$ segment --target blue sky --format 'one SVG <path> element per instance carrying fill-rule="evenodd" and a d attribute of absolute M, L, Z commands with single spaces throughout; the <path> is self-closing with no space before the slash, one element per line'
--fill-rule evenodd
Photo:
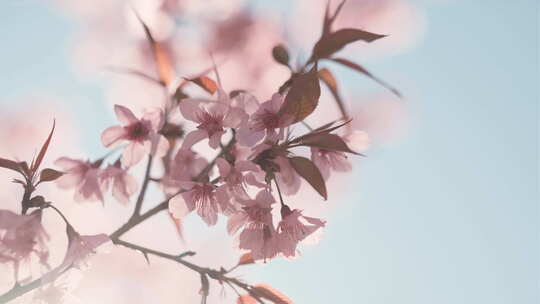
<path fill-rule="evenodd" d="M 531 304 L 539 302 L 539 266 L 538 117 L 539 84 L 538 39 L 538 1 L 488 1 L 419 1 L 426 17 L 426 35 L 414 50 L 372 63 L 370 67 L 380 75 L 392 75 L 396 69 L 415 81 L 399 85 L 415 114 L 414 129 L 396 146 L 375 149 L 352 176 L 351 194 L 344 204 L 350 209 L 333 213 L 323 242 L 296 262 L 278 261 L 260 270 L 254 270 L 250 276 L 263 278 L 301 303 L 390 303 L 411 304 L 436 303 L 491 304 L 516 303 Z M 82 82 L 69 68 L 69 42 L 75 32 L 73 21 L 61 16 L 39 1 L 22 1 L 8 0 L 0 2 L 0 36 L 2 40 L 0 63 L 3 75 L 0 85 L 0 106 L 5 107 L 29 107 L 33 104 L 12 104 L 14 100 L 42 93 L 80 101 L 82 95 L 87 101 L 68 105 L 81 119 L 78 123 L 91 137 L 110 120 L 106 117 L 96 121 L 83 113 L 89 111 L 104 111 L 104 103 L 88 101 L 104 98 L 97 83 Z M 98 141 L 86 143 L 88 151 L 96 151 Z"/>

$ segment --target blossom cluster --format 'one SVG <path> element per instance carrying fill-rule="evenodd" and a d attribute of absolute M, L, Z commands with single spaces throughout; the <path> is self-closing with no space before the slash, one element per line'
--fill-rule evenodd
<path fill-rule="evenodd" d="M 118 237 L 159 211 L 167 209 L 178 224 L 188 215 L 195 214 L 210 227 L 226 217 L 228 234 L 237 239 L 238 247 L 246 257 L 239 264 L 270 260 L 277 257 L 293 258 L 299 256 L 299 245 L 325 227 L 326 220 L 312 216 L 309 210 L 300 210 L 297 195 L 302 187 L 310 187 L 326 201 L 330 195 L 326 185 L 335 172 L 343 172 L 352 170 L 351 156 L 362 156 L 370 142 L 366 132 L 354 129 L 338 90 L 337 82 L 329 69 L 319 67 L 326 61 L 341 64 L 380 82 L 368 71 L 353 62 L 332 56 L 348 44 L 356 41 L 373 42 L 386 36 L 356 29 L 331 29 L 343 3 L 332 14 L 328 7 L 324 16 L 322 33 L 307 60 L 297 67 L 292 67 L 287 47 L 277 44 L 269 53 L 276 63 L 290 70 L 289 78 L 277 82 L 273 94 L 258 97 L 252 90 L 228 90 L 222 85 L 218 64 L 194 77 L 179 77 L 161 44 L 153 36 L 151 30 L 137 14 L 152 52 L 156 77 L 144 76 L 162 87 L 166 101 L 146 110 L 137 116 L 128 104 L 115 104 L 114 111 L 119 124 L 106 128 L 101 134 L 101 143 L 111 152 L 94 160 L 61 157 L 54 162 L 58 169 L 39 169 L 53 135 L 54 127 L 35 159 L 30 163 L 0 158 L 0 167 L 19 173 L 23 178 L 13 180 L 24 188 L 20 214 L 0 209 L 0 264 L 13 263 L 16 283 L 20 265 L 35 256 L 47 272 L 42 281 L 54 282 L 59 275 L 71 268 L 78 268 L 92 252 L 108 241 L 150 254 L 173 259 L 179 258 L 125 242 Z M 135 211 L 126 224 L 111 234 L 81 235 L 55 204 L 33 193 L 40 184 L 54 181 L 59 188 L 73 190 L 75 201 L 98 201 L 105 205 L 108 191 L 121 204 L 134 205 Z M 65 222 L 68 244 L 63 262 L 57 267 L 49 266 L 47 242 L 49 236 L 42 224 L 42 212 L 53 209 Z M 191 267 L 200 273 L 203 298 L 208 295 L 208 277 L 240 287 L 248 293 L 240 296 L 239 301 L 264 301 L 283 297 L 265 285 L 247 285 L 226 275 L 227 271 L 216 272 L 207 268 Z M 312 126 L 305 121 L 318 107 L 321 91 L 321 82 L 333 95 L 342 115 L 327 120 L 318 126 Z M 140 213 L 148 183 L 157 184 L 166 200 L 146 213 Z M 135 178 L 133 170 L 147 159 L 145 175 L 140 182 Z"/>

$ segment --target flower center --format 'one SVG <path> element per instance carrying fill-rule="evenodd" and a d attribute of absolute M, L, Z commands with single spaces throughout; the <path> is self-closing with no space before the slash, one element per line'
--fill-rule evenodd
<path fill-rule="evenodd" d="M 265 110 L 264 112 L 256 115 L 255 118 L 257 129 L 274 129 L 279 127 L 279 121 L 280 117 L 275 113 Z"/>
<path fill-rule="evenodd" d="M 196 127 L 199 129 L 204 130 L 209 134 L 207 135 L 211 136 L 217 132 L 222 131 L 223 131 L 223 120 L 224 116 L 220 114 L 211 114 L 207 112 L 203 112 L 201 113 L 200 113 L 198 118 L 200 122 L 199 126 Z"/>
<path fill-rule="evenodd" d="M 126 127 L 127 131 L 127 136 L 129 140 L 136 141 L 141 141 L 147 138 L 147 137 L 150 132 L 150 130 L 146 124 L 141 121 L 134 123 Z"/>

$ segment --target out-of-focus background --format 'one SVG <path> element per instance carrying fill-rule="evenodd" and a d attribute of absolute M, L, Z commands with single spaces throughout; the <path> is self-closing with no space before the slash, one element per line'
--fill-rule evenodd
<path fill-rule="evenodd" d="M 292 261 L 277 259 L 265 265 L 246 266 L 237 272 L 249 282 L 267 282 L 299 303 L 491 303 L 539 303 L 539 277 L 538 106 L 539 94 L 538 1 L 388 0 L 348 0 L 336 26 L 358 27 L 390 36 L 370 44 L 357 43 L 344 49 L 340 56 L 354 59 L 399 89 L 406 97 L 401 101 L 366 78 L 348 70 L 326 64 L 334 70 L 357 125 L 371 133 L 373 143 L 367 157 L 357 160 L 353 173 L 340 175 L 331 186 L 329 201 L 321 202 L 308 194 L 297 199 L 329 222 L 319 243 L 302 249 L 302 257 Z M 325 1 L 159 0 L 149 1 L 92 0 L 4 0 L 0 2 L 0 156 L 24 159 L 31 157 L 47 133 L 54 117 L 58 123 L 48 163 L 62 155 L 96 159 L 106 152 L 99 140 L 100 131 L 116 122 L 111 109 L 116 102 L 138 109 L 157 104 L 161 91 L 139 79 L 106 71 L 111 65 L 149 70 L 153 69 L 142 31 L 129 7 L 135 7 L 160 41 L 167 45 L 180 75 L 192 75 L 210 66 L 209 49 L 217 58 L 226 89 L 254 88 L 258 98 L 265 101 L 287 74 L 268 56 L 275 43 L 286 43 L 296 58 L 305 59 L 319 33 Z M 149 266 L 141 255 L 118 247 L 92 258 L 91 267 L 76 278 L 67 278 L 74 295 L 85 303 L 198 303 L 199 276 L 171 263 L 152 258 Z M 235 264 L 238 254 L 233 249 L 234 240 L 226 235 L 222 218 L 218 227 L 208 228 L 193 216 L 184 225 L 184 240 L 180 240 L 164 213 L 141 226 L 125 238 L 172 253 L 192 249 L 198 252 L 192 261 L 217 267 Z M 74 204 L 71 192 L 60 192 L 52 185 L 43 191 L 87 233 L 111 232 L 128 217 L 131 209 L 111 200 L 104 207 L 97 203 Z M 8 182 L 10 175 L 2 171 L 1 208 L 15 208 L 21 192 Z M 231 290 L 223 297 L 220 286 L 212 285 L 212 303 L 235 303 Z M 0 268 L 0 285 L 4 291 L 12 279 L 6 268 Z M 53 216 L 44 218 L 54 233 L 62 234 L 63 228 Z M 336 113 L 327 91 L 322 94 L 328 105 L 324 113 Z M 61 255 L 62 239 L 56 241 Z M 318 113 L 314 119 L 327 117 Z"/>

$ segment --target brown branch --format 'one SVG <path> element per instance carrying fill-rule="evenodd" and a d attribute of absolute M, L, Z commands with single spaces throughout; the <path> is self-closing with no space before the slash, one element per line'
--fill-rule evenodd
<path fill-rule="evenodd" d="M 180 190 L 172 196 L 159 203 L 158 205 L 141 214 L 140 211 L 147 187 L 150 180 L 150 174 L 152 158 L 150 155 L 142 187 L 137 200 L 134 212 L 127 222 L 108 236 L 113 243 L 123 245 L 127 247 L 138 247 L 132 249 L 136 249 L 146 254 L 150 254 L 162 257 L 168 259 L 173 259 L 187 267 L 200 273 L 204 273 L 213 279 L 218 280 L 222 273 L 216 270 L 201 267 L 183 260 L 182 257 L 186 255 L 175 256 L 163 253 L 122 241 L 118 238 L 133 228 L 161 211 L 168 209 L 169 200 L 173 197 L 185 191 L 186 190 Z M 0 295 L 0 303 L 6 303 L 35 289 L 57 278 L 62 272 L 51 275 L 55 269 L 41 277 L 25 285 L 16 285 L 10 290 L 4 294 Z M 200 181 L 208 174 L 215 164 L 217 158 L 222 156 L 234 144 L 235 140 L 234 135 L 227 145 L 223 147 L 216 157 L 193 179 L 196 181 Z M 239 287 L 242 285 L 246 288 L 250 286 L 234 278 L 228 278 L 227 281 Z"/>
<path fill-rule="evenodd" d="M 153 161 L 153 157 L 151 154 L 148 156 L 148 160 L 146 168 L 145 174 L 141 188 L 137 199 L 132 217 L 135 217 L 140 215 L 140 210 L 141 210 L 145 195 L 150 179 L 150 172 L 152 167 Z"/>
<path fill-rule="evenodd" d="M 162 252 L 124 241 L 117 239 L 114 243 L 128 248 L 142 252 L 144 254 L 157 256 L 169 260 L 174 261 L 196 272 L 202 277 L 210 278 L 219 282 L 238 287 L 244 290 L 248 293 L 257 298 L 257 291 L 250 285 L 234 277 L 227 276 L 228 272 L 224 269 L 218 270 L 206 267 L 203 267 L 184 260 L 184 257 L 188 255 L 191 256 L 195 254 L 194 252 L 188 251 L 189 254 L 174 255 Z M 237 289 L 232 288 L 237 294 Z M 263 303 L 259 298 L 259 303 Z"/>

